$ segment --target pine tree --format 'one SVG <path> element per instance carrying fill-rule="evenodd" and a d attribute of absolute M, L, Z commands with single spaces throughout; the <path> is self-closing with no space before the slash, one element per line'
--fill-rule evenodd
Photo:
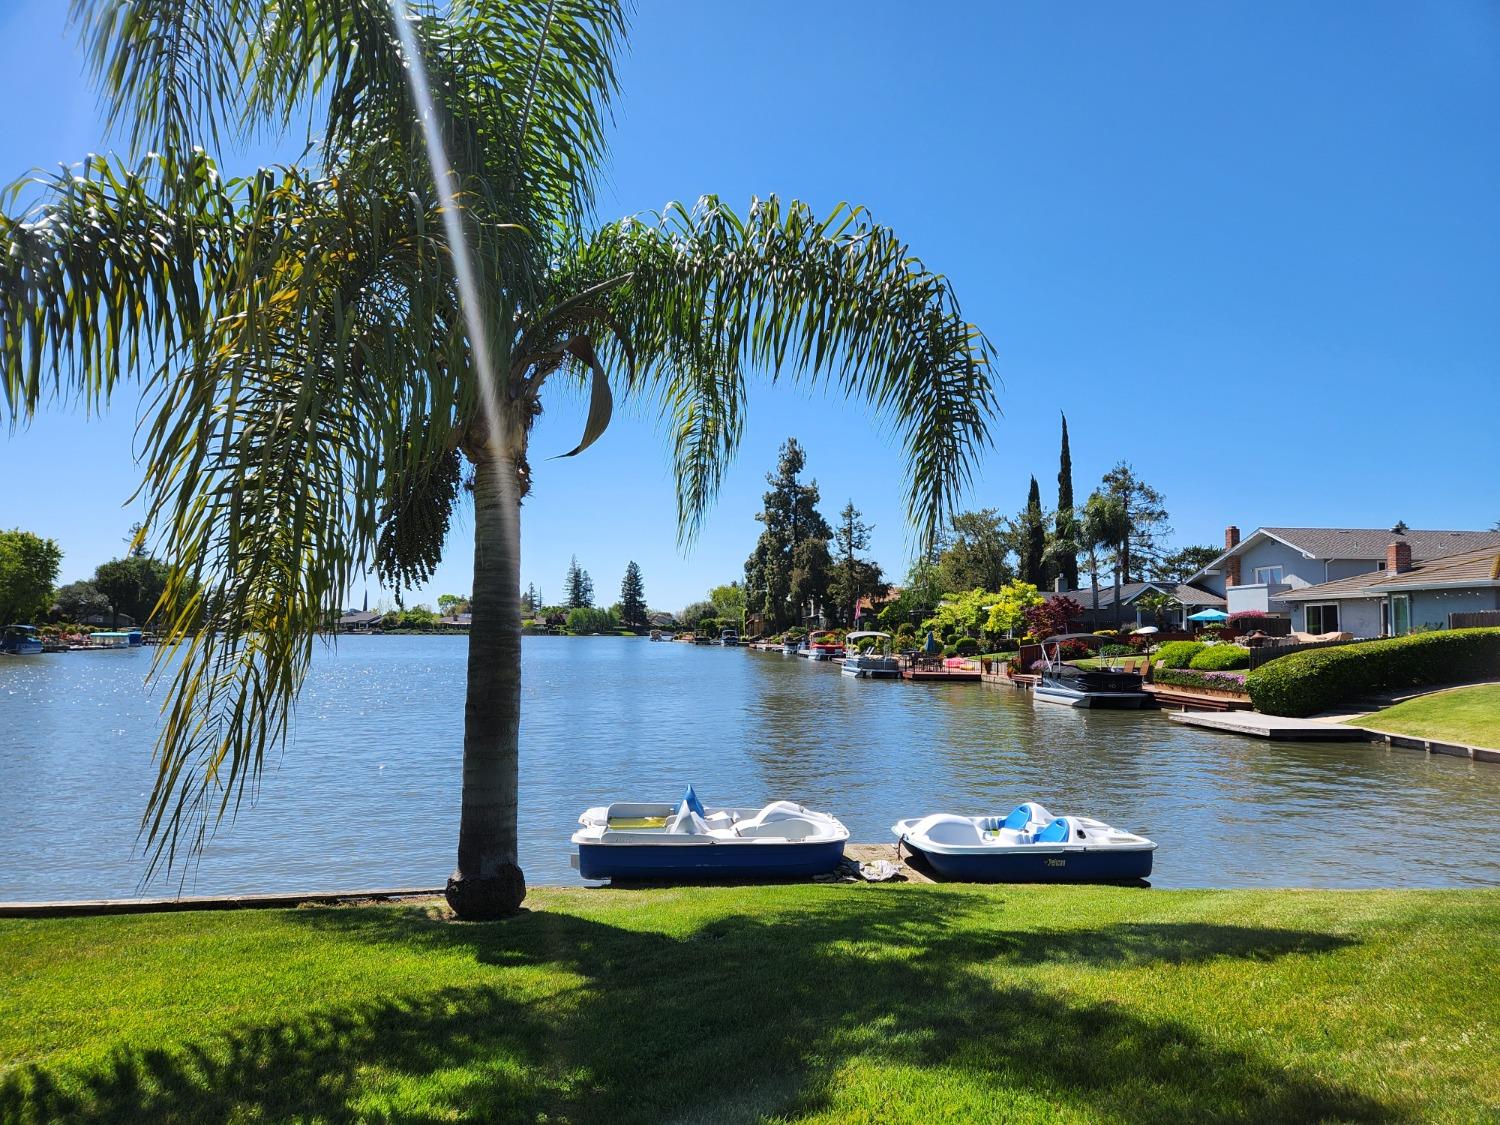
<path fill-rule="evenodd" d="M 620 604 L 621 623 L 627 628 L 643 627 L 647 622 L 643 582 L 639 566 L 633 560 L 628 563 L 621 585 Z"/>
<path fill-rule="evenodd" d="M 1077 554 L 1074 548 L 1079 538 L 1077 530 L 1078 515 L 1074 510 L 1074 501 L 1070 447 L 1067 423 L 1065 413 L 1062 418 L 1060 462 L 1058 478 L 1058 506 L 1055 519 L 1056 540 L 1060 549 L 1055 552 L 1055 561 L 1066 588 L 1072 590 L 1078 588 L 1079 571 Z"/>
<path fill-rule="evenodd" d="M 1044 569 L 1046 550 L 1046 535 L 1045 518 L 1041 504 L 1039 488 L 1036 478 L 1031 476 L 1028 500 L 1020 522 L 1018 548 L 1020 558 L 1019 579 L 1040 587 L 1046 584 Z"/>
<path fill-rule="evenodd" d="M 832 571 L 828 585 L 831 604 L 836 607 L 842 624 L 857 626 L 858 601 L 866 595 L 876 596 L 884 594 L 888 588 L 878 564 L 859 556 L 868 546 L 872 527 L 862 521 L 851 500 L 841 512 L 839 522 L 834 531 L 834 551 Z"/>
<path fill-rule="evenodd" d="M 535 587 L 534 583 L 529 583 L 523 597 L 523 607 L 529 616 L 535 616 L 542 606 L 542 596 L 540 591 Z"/>
<path fill-rule="evenodd" d="M 797 621 L 804 603 L 822 604 L 827 594 L 827 541 L 833 532 L 816 508 L 820 497 L 816 481 L 803 485 L 798 478 L 805 464 L 805 454 L 794 437 L 781 446 L 777 470 L 766 478 L 771 488 L 763 496 L 764 510 L 755 517 L 766 526 L 744 568 L 748 610 L 764 614 L 768 629 L 777 630 Z M 821 550 L 808 544 L 821 543 Z"/>
<path fill-rule="evenodd" d="M 1104 491 L 1120 500 L 1126 514 L 1128 532 L 1118 547 L 1117 554 L 1123 582 L 1128 583 L 1135 577 L 1156 571 L 1160 567 L 1163 553 L 1162 542 L 1172 533 L 1162 494 L 1135 475 L 1131 466 L 1123 460 L 1103 476 Z"/>
<path fill-rule="evenodd" d="M 593 607 L 593 585 L 588 573 L 579 567 L 576 556 L 572 556 L 565 580 L 565 588 L 567 592 L 566 608 L 571 609 Z"/>

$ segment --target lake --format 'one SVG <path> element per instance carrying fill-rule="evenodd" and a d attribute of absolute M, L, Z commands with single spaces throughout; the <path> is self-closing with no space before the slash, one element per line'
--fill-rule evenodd
<path fill-rule="evenodd" d="M 1033 704 L 1028 694 L 1005 686 L 855 680 L 836 667 L 780 655 L 624 638 L 525 639 L 520 832 L 523 868 L 532 884 L 575 882 L 568 839 L 581 809 L 615 799 L 674 799 L 690 781 L 707 802 L 750 806 L 786 797 L 839 815 L 858 842 L 888 841 L 895 819 L 937 811 L 1002 814 L 1022 799 L 1038 799 L 1055 813 L 1090 815 L 1157 840 L 1155 886 L 1452 886 L 1500 884 L 1500 854 L 1483 844 L 1500 826 L 1500 766 L 1354 744 L 1281 744 L 1186 728 L 1155 712 L 1088 712 Z M 225 822 L 197 865 L 144 888 L 150 893 L 218 893 L 441 885 L 451 869 L 456 841 L 466 640 L 460 637 L 346 637 L 317 653 L 286 752 L 269 763 L 256 803 Z M 136 830 L 154 774 L 151 757 L 161 699 L 141 684 L 153 654 L 139 650 L 0 659 L 0 900 L 130 896 L 142 890 Z"/>

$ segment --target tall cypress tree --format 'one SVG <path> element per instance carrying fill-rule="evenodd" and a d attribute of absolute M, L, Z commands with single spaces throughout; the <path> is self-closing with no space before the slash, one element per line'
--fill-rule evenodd
<path fill-rule="evenodd" d="M 1062 414 L 1060 465 L 1058 477 L 1058 507 L 1055 520 L 1057 541 L 1061 544 L 1078 542 L 1079 537 L 1076 531 L 1078 517 L 1074 510 L 1074 499 L 1070 447 L 1066 415 Z M 1057 553 L 1057 566 L 1067 589 L 1073 590 L 1078 588 L 1079 572 L 1077 555 L 1065 549 Z"/>
<path fill-rule="evenodd" d="M 1019 578 L 1040 587 L 1045 584 L 1044 561 L 1046 550 L 1046 531 L 1037 478 L 1031 476 L 1027 505 L 1023 514 L 1021 533 L 1021 564 Z"/>
<path fill-rule="evenodd" d="M 593 607 L 593 585 L 588 573 L 580 567 L 575 556 L 572 556 L 565 580 L 566 596 L 566 607 L 570 609 Z"/>
<path fill-rule="evenodd" d="M 781 446 L 776 473 L 766 475 L 770 490 L 763 495 L 764 508 L 755 518 L 766 526 L 745 566 L 745 586 L 749 610 L 764 613 L 768 629 L 778 630 L 798 621 L 804 603 L 822 604 L 826 598 L 829 560 L 827 543 L 833 532 L 816 507 L 821 497 L 815 480 L 803 485 L 799 475 L 805 466 L 805 454 L 797 441 L 791 437 Z"/>

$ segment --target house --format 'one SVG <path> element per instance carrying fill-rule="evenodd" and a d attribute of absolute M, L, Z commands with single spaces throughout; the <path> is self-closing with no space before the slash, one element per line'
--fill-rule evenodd
<path fill-rule="evenodd" d="M 1305 604 L 1305 599 L 1287 599 L 1289 591 L 1375 574 L 1386 569 L 1388 549 L 1395 542 L 1404 543 L 1414 564 L 1490 547 L 1500 548 L 1500 531 L 1424 531 L 1403 529 L 1261 527 L 1242 539 L 1238 526 L 1226 528 L 1224 552 L 1188 580 L 1188 584 L 1223 596 L 1228 614 L 1251 611 L 1291 617 L 1293 604 Z"/>
<path fill-rule="evenodd" d="M 1500 543 L 1418 562 L 1407 535 L 1394 538 L 1388 545 L 1386 559 L 1379 570 L 1333 581 L 1294 588 L 1279 595 L 1289 607 L 1293 630 L 1311 632 L 1348 631 L 1359 637 L 1399 636 L 1413 631 L 1457 627 L 1467 624 L 1500 624 Z"/>
<path fill-rule="evenodd" d="M 1127 623 L 1139 626 L 1158 624 L 1171 628 L 1188 629 L 1187 617 L 1206 608 L 1224 609 L 1225 598 L 1200 587 L 1163 581 L 1138 581 L 1119 584 L 1118 613 L 1113 582 L 1099 585 L 1097 613 L 1093 608 L 1093 586 L 1074 590 L 1039 591 L 1046 600 L 1064 597 L 1072 598 L 1084 607 L 1084 613 L 1078 620 L 1078 628 L 1087 630 L 1110 628 Z M 1171 599 L 1174 604 L 1157 608 L 1151 594 L 1162 595 Z"/>
<path fill-rule="evenodd" d="M 381 626 L 383 615 L 377 612 L 359 611 L 351 610 L 343 615 L 338 622 L 338 629 L 342 631 L 361 632 L 368 632 Z"/>
<path fill-rule="evenodd" d="M 472 613 L 463 613 L 439 617 L 437 622 L 439 626 L 444 628 L 468 630 L 472 623 Z"/>

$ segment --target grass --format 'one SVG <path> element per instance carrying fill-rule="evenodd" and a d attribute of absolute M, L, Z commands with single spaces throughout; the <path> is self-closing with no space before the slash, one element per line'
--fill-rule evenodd
<path fill-rule="evenodd" d="M 751 889 L 535 892 L 531 911 L 496 925 L 456 925 L 431 908 L 330 908 L 0 922 L 0 1121 L 422 1120 L 591 1122 L 876 1121 L 1477 1121 L 1500 1105 L 1500 892 L 1303 892 L 801 885 Z"/>
<path fill-rule="evenodd" d="M 1500 748 L 1500 684 L 1489 684 L 1441 691 L 1410 700 L 1349 722 L 1357 725 L 1392 733 L 1403 734 L 1489 748 Z"/>

